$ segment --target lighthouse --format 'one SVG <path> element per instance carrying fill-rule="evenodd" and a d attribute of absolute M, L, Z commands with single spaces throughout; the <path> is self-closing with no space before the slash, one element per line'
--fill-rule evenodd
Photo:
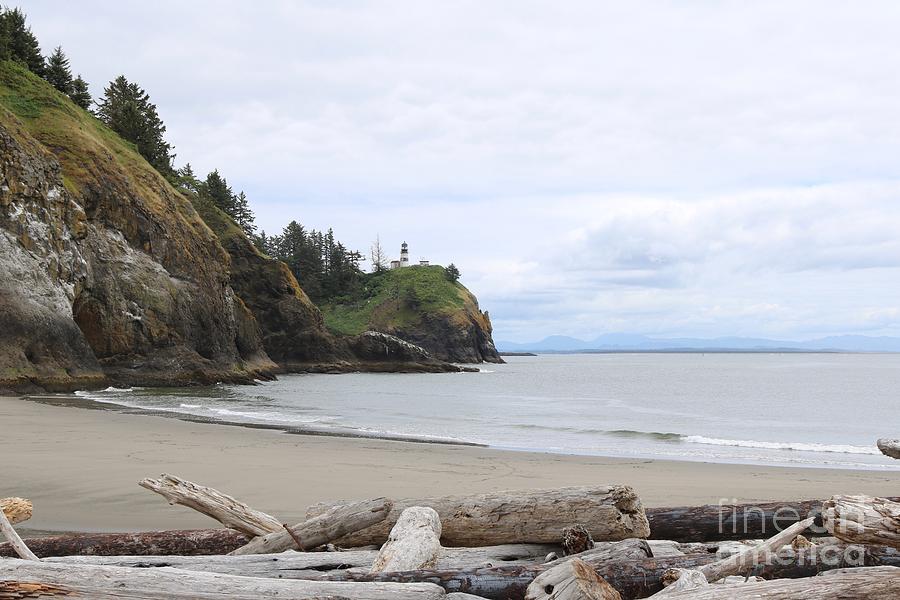
<path fill-rule="evenodd" d="M 408 244 L 404 241 L 401 246 L 400 263 L 400 267 L 409 267 L 409 261 Z"/>

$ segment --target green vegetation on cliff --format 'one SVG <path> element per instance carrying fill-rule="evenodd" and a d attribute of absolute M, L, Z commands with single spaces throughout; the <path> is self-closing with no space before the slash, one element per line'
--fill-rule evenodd
<path fill-rule="evenodd" d="M 464 308 L 471 294 L 461 284 L 452 282 L 448 279 L 444 268 L 440 266 L 417 266 L 390 270 L 365 275 L 360 299 L 346 304 L 325 304 L 323 308 L 326 325 L 335 332 L 352 335 L 371 329 L 382 330 L 399 329 L 422 324 L 423 314 L 452 314 Z"/>
<path fill-rule="evenodd" d="M 501 362 L 491 339 L 491 327 L 489 316 L 481 311 L 474 295 L 454 278 L 455 274 L 440 266 L 413 266 L 362 275 L 361 290 L 357 296 L 322 305 L 326 324 L 332 331 L 350 335 L 370 330 L 394 335 L 424 348 L 440 359 L 458 362 Z"/>

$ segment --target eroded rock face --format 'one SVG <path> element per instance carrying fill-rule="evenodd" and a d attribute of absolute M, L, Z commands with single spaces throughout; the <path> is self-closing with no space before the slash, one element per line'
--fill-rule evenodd
<path fill-rule="evenodd" d="M 266 375 L 276 366 L 264 355 L 252 317 L 230 289 L 226 257 L 213 236 L 186 201 L 152 174 L 138 184 L 113 161 L 92 165 L 98 172 L 76 191 L 65 187 L 59 161 L 10 118 L 0 125 L 0 388 L 18 390 L 37 387 L 61 390 L 123 382 L 130 384 L 173 384 L 247 380 Z M 139 186 L 155 185 L 151 199 Z"/>
<path fill-rule="evenodd" d="M 392 329 L 390 333 L 428 350 L 435 358 L 456 363 L 504 363 L 495 347 L 492 338 L 492 328 L 488 313 L 479 311 L 473 295 L 471 301 L 474 307 L 469 306 L 452 314 L 422 314 L 422 323 L 410 328 Z"/>

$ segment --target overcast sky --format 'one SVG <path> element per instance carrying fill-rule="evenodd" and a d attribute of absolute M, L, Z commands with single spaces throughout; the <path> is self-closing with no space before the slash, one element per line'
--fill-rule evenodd
<path fill-rule="evenodd" d="M 553 333 L 587 338 L 619 330 L 661 336 L 741 335 L 799 339 L 839 333 L 900 334 L 900 2 L 786 2 L 415 2 L 109 2 L 30 0 L 23 5 L 46 54 L 60 43 L 96 97 L 108 81 L 121 73 L 142 85 L 156 102 L 181 165 L 188 160 L 200 174 L 218 167 L 235 189 L 245 189 L 262 229 L 275 233 L 293 218 L 313 228 L 333 227 L 339 239 L 365 252 L 377 234 L 394 254 L 405 238 L 414 257 L 459 265 L 464 281 L 492 316 L 496 340 L 531 341 Z"/>

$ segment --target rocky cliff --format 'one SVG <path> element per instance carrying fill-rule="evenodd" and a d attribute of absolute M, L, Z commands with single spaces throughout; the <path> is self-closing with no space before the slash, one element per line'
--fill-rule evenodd
<path fill-rule="evenodd" d="M 460 283 L 448 280 L 443 266 L 412 266 L 372 275 L 366 280 L 363 298 L 352 303 L 324 306 L 326 324 L 334 331 L 345 334 L 357 334 L 366 330 L 372 330 L 395 336 L 425 349 L 435 357 L 446 361 L 466 363 L 503 362 L 494 346 L 489 314 L 481 311 L 474 295 Z"/>
<path fill-rule="evenodd" d="M 170 385 L 263 379 L 295 363 L 313 370 L 337 370 L 401 368 L 406 362 L 421 360 L 410 369 L 448 370 L 454 368 L 425 355 L 414 358 L 400 340 L 385 339 L 374 363 L 365 356 L 371 345 L 370 338 L 335 339 L 324 328 L 320 312 L 310 304 L 284 265 L 261 256 L 244 237 L 224 241 L 209 228 L 188 199 L 170 186 L 133 148 L 56 90 L 18 65 L 0 62 L 0 390 L 44 389 L 64 390 L 113 384 Z"/>
<path fill-rule="evenodd" d="M 265 352 L 285 371 L 301 372 L 395 371 L 416 372 L 456 371 L 458 368 L 400 339 L 364 330 L 347 335 L 336 335 L 326 328 L 321 311 L 310 301 L 287 266 L 262 254 L 228 216 L 205 199 L 195 196 L 192 200 L 200 215 L 216 234 L 230 259 L 231 285 L 256 318 Z"/>

